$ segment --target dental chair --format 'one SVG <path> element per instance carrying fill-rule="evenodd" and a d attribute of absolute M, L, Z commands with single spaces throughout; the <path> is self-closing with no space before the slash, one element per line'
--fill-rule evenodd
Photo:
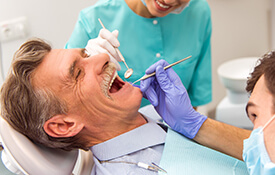
<path fill-rule="evenodd" d="M 91 151 L 76 150 L 69 152 L 53 149 L 48 148 L 35 144 L 31 141 L 25 136 L 15 130 L 0 116 L 0 142 L 3 148 L 1 156 L 2 161 L 5 167 L 12 173 L 20 175 L 30 174 L 31 175 L 90 175 L 92 170 L 93 164 L 93 160 Z M 160 119 L 159 115 L 154 111 L 153 107 L 148 105 L 148 106 L 141 108 L 139 112 L 150 114 L 155 120 Z"/>
<path fill-rule="evenodd" d="M 2 154 L 1 158 L 3 163 L 8 170 L 15 174 L 21 175 L 26 174 L 35 175 L 39 174 L 40 175 L 90 175 L 92 170 L 93 164 L 92 153 L 89 151 L 77 150 L 69 152 L 60 150 L 52 149 L 37 145 L 32 142 L 25 136 L 21 134 L 15 130 L 0 116 L 0 136 L 3 148 Z"/>
<path fill-rule="evenodd" d="M 75 175 L 90 175 L 92 170 L 93 165 L 93 161 L 92 154 L 90 151 L 77 150 L 69 152 L 53 149 L 48 148 L 35 144 L 31 141 L 25 136 L 15 130 L 0 116 L 0 144 L 3 148 L 1 156 L 2 162 L 7 169 L 13 174 L 23 175 L 27 174 L 34 175 Z M 151 117 L 156 120 L 161 119 L 158 114 L 154 111 L 152 104 L 142 108 L 139 111 L 146 114 L 150 114 Z"/>
<path fill-rule="evenodd" d="M 0 135 L 2 139 L 2 143 L 4 148 L 2 155 L 2 160 L 5 166 L 12 172 L 20 175 L 24 174 L 37 175 L 90 175 L 92 170 L 93 164 L 92 153 L 78 150 L 77 151 L 67 152 L 47 148 L 36 145 L 27 138 L 13 129 L 5 120 L 0 117 Z M 195 175 L 199 174 L 212 175 L 249 175 L 245 163 L 241 161 L 201 145 L 187 138 L 183 139 L 177 137 L 183 137 L 179 134 L 176 134 L 176 137 L 171 137 L 167 135 L 168 142 L 166 144 L 166 152 L 171 152 L 171 154 L 167 154 L 163 153 L 164 160 L 159 165 L 166 170 L 168 174 L 177 175 L 182 173 Z M 148 105 L 139 110 L 142 114 L 156 120 L 161 121 L 161 117 L 157 113 L 152 105 Z M 181 152 L 185 153 L 179 160 L 177 154 Z M 172 147 L 171 151 L 171 145 L 177 145 Z M 167 147 L 169 142 L 170 147 Z"/>

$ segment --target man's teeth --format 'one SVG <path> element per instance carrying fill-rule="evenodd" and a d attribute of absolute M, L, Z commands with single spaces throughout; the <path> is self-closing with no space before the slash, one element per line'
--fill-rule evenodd
<path fill-rule="evenodd" d="M 111 88 L 113 83 L 117 76 L 117 72 L 116 71 L 109 85 L 109 91 Z"/>
<path fill-rule="evenodd" d="M 165 5 L 161 4 L 158 0 L 156 0 L 156 2 L 160 7 L 165 8 L 169 8 L 170 6 Z"/>

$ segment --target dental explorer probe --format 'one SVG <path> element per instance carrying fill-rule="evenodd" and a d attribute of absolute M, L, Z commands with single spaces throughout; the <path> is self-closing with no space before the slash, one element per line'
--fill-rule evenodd
<path fill-rule="evenodd" d="M 128 67 L 128 65 L 127 65 L 125 60 L 118 48 L 115 48 L 115 49 L 118 54 L 120 58 L 124 63 L 127 69 L 127 70 L 124 75 L 125 78 L 127 79 L 132 75 L 133 71 L 133 69 Z M 102 28 L 106 29 L 101 20 L 100 19 L 99 17 L 98 19 L 99 21 L 102 27 Z"/>
<path fill-rule="evenodd" d="M 192 57 L 193 56 L 189 56 L 185 58 L 184 58 L 169 65 L 165 67 L 164 66 L 164 70 L 168 69 L 169 68 L 182 62 Z M 153 73 L 145 75 L 139 79 L 133 82 L 132 85 L 142 80 L 146 79 L 155 75 L 156 74 L 154 71 Z"/>

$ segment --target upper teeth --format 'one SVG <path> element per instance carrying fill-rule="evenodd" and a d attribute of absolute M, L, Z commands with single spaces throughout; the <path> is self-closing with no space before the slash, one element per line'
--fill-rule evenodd
<path fill-rule="evenodd" d="M 117 72 L 116 71 L 109 85 L 109 88 L 110 90 L 114 81 L 117 76 Z"/>
<path fill-rule="evenodd" d="M 158 0 L 156 0 L 156 2 L 160 7 L 165 8 L 169 8 L 170 6 L 165 5 L 161 4 Z"/>

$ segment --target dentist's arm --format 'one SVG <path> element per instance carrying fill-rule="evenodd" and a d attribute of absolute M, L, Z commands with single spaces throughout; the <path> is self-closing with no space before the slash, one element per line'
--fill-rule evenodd
<path fill-rule="evenodd" d="M 195 141 L 210 148 L 214 149 L 236 158 L 240 160 L 243 160 L 242 156 L 243 148 L 243 140 L 248 138 L 250 135 L 251 131 L 243 129 L 230 125 L 221 122 L 208 118 L 202 125 L 196 136 L 194 138 Z"/>
<path fill-rule="evenodd" d="M 164 71 L 164 67 L 168 65 L 167 61 L 161 60 L 146 70 L 146 73 L 149 74 L 155 71 L 157 75 L 142 81 L 141 80 L 140 88 L 143 93 L 144 97 L 148 99 L 153 105 L 157 111 L 167 124 L 174 130 L 184 135 L 189 138 L 193 139 L 201 144 L 239 159 L 242 160 L 242 141 L 249 136 L 250 132 L 239 128 L 210 119 L 194 110 L 192 106 L 186 90 L 177 74 L 170 68 Z"/>

